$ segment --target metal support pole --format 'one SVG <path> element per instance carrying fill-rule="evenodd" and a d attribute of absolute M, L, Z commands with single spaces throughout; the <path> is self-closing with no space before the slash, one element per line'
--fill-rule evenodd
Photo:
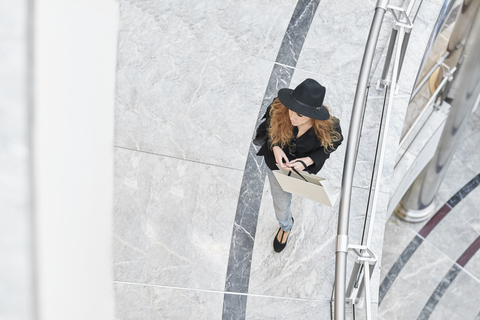
<path fill-rule="evenodd" d="M 373 200 L 371 207 L 371 212 L 370 223 L 366 242 L 366 246 L 370 247 L 372 236 L 373 238 L 373 231 L 380 188 L 380 183 L 382 178 L 383 168 L 383 163 L 385 154 L 387 147 L 389 128 L 390 120 L 393 107 L 394 95 L 394 89 L 397 83 L 396 80 L 399 73 L 402 45 L 404 40 L 405 32 L 405 27 L 401 26 L 399 30 L 397 51 L 395 55 L 395 59 L 392 72 L 392 86 L 389 92 L 388 105 L 386 110 L 385 121 L 382 143 L 380 150 L 380 154 L 379 158 L 378 169 L 375 185 L 375 188 Z"/>
<path fill-rule="evenodd" d="M 362 294 L 363 293 L 365 289 L 363 288 L 367 288 L 368 292 L 370 289 L 371 288 L 366 286 L 368 285 L 363 281 L 362 281 L 359 286 L 358 291 L 360 293 L 359 298 L 361 298 Z M 369 265 L 370 279 L 372 275 L 375 267 L 375 264 L 370 264 L 369 262 L 368 267 Z"/>
<path fill-rule="evenodd" d="M 381 84 L 386 85 L 388 84 L 386 80 L 387 78 L 390 64 L 398 33 L 398 29 L 394 27 L 392 31 L 388 48 L 385 61 L 381 78 L 380 83 Z"/>
<path fill-rule="evenodd" d="M 462 13 L 473 20 L 470 28 L 458 28 L 458 32 L 463 32 L 463 34 L 455 34 L 457 24 L 452 33 L 453 39 L 465 39 L 465 45 L 460 57 L 456 74 L 451 84 L 450 89 L 447 95 L 452 99 L 450 111 L 437 149 L 432 159 L 413 183 L 401 201 L 395 212 L 398 217 L 406 221 L 417 222 L 428 219 L 433 212 L 435 196 L 444 177 L 449 164 L 464 130 L 464 125 L 476 103 L 480 92 L 480 62 L 478 58 L 478 49 L 480 45 L 480 19 L 479 0 L 463 5 Z"/>
<path fill-rule="evenodd" d="M 365 106 L 364 104 L 367 86 L 373 58 L 381 27 L 389 0 L 378 0 L 377 3 L 373 20 L 370 30 L 359 76 L 353 107 L 345 158 L 342 182 L 342 187 L 338 223 L 335 274 L 335 287 L 334 320 L 345 320 L 345 300 L 346 278 L 346 269 L 348 245 L 348 233 L 351 193 L 352 189 L 354 172 L 361 127 L 361 117 Z"/>
<path fill-rule="evenodd" d="M 396 79 L 396 82 L 398 82 L 399 77 L 401 73 L 401 71 L 403 64 L 406 51 L 409 41 L 411 33 L 411 29 L 406 29 L 405 32 L 404 38 L 402 43 L 399 61 L 399 67 Z"/>
<path fill-rule="evenodd" d="M 384 88 L 389 85 L 390 85 L 390 81 L 386 80 L 387 78 L 392 56 L 396 41 L 398 37 L 398 33 L 399 27 L 403 27 L 407 29 L 407 34 L 405 35 L 405 39 L 402 45 L 400 56 L 400 60 L 399 71 L 396 80 L 397 82 L 402 67 L 404 58 L 410 35 L 411 29 L 413 25 L 409 18 L 409 15 L 413 7 L 415 0 L 411 0 L 406 10 L 399 7 L 393 6 L 388 6 L 388 8 L 392 13 L 395 18 L 395 24 L 392 31 L 388 48 L 384 65 L 381 78 L 377 83 L 377 90 Z M 393 88 L 395 92 L 395 87 L 393 87 Z"/>
<path fill-rule="evenodd" d="M 353 303 L 355 300 L 354 290 L 354 286 L 357 281 L 358 275 L 360 271 L 361 265 L 358 261 L 359 260 L 356 260 L 352 271 L 348 286 L 346 292 L 346 299 L 349 300 Z"/>
<path fill-rule="evenodd" d="M 365 290 L 365 306 L 366 318 L 367 320 L 371 320 L 371 304 L 370 283 L 370 266 L 368 261 L 364 261 L 364 280 L 363 282 L 367 290 Z"/>
<path fill-rule="evenodd" d="M 408 47 L 409 40 L 412 28 L 407 28 L 406 27 L 403 41 L 401 45 L 401 50 L 400 54 L 398 71 L 396 79 L 396 82 L 398 82 L 399 77 L 401 73 L 402 68 L 407 47 Z M 416 1 L 414 0 L 410 0 L 410 1 L 405 13 L 406 17 L 409 17 L 410 14 Z M 420 7 L 422 3 L 422 1 L 421 1 L 417 10 L 417 14 L 420 9 Z M 414 20 L 412 20 L 412 26 L 413 28 L 413 24 Z M 392 88 L 395 90 L 394 86 Z"/>
<path fill-rule="evenodd" d="M 367 246 L 359 245 L 350 245 L 349 249 L 355 253 L 357 257 L 355 261 L 354 269 L 352 272 L 351 277 L 347 291 L 348 301 L 353 305 L 357 304 L 361 299 L 364 293 L 365 295 L 365 307 L 367 314 L 366 320 L 371 320 L 371 308 L 370 279 L 376 264 L 377 258 Z"/>

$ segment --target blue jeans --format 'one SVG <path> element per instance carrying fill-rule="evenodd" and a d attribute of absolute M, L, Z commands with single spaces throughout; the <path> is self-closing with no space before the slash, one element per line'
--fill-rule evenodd
<path fill-rule="evenodd" d="M 283 231 L 287 232 L 291 230 L 293 222 L 292 219 L 292 214 L 290 209 L 292 194 L 284 191 L 278 182 L 273 173 L 268 167 L 266 170 L 268 178 L 270 185 L 271 193 L 273 200 L 275 214 L 278 221 Z"/>

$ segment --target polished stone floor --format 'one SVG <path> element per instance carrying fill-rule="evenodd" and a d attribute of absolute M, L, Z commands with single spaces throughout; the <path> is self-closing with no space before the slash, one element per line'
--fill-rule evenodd
<path fill-rule="evenodd" d="M 459 145 L 438 193 L 436 202 L 437 214 L 428 221 L 416 224 L 405 223 L 392 216 L 386 224 L 382 261 L 381 282 L 383 286 L 387 277 L 395 277 L 379 306 L 379 319 L 471 319 L 480 320 L 480 250 L 480 216 L 479 212 L 480 202 L 480 152 L 480 109 L 477 109 L 470 118 L 464 137 Z"/>
<path fill-rule="evenodd" d="M 295 86 L 306 78 L 314 78 L 327 87 L 326 104 L 341 121 L 343 132 L 347 136 L 358 74 L 376 0 L 352 0 L 347 5 L 331 0 L 312 1 L 268 0 L 248 2 L 202 0 L 160 1 L 121 0 L 117 71 L 115 151 L 115 197 L 113 263 L 117 319 L 330 319 L 334 274 L 334 258 L 338 205 L 331 208 L 294 196 L 292 207 L 296 222 L 287 248 L 279 255 L 272 251 L 272 240 L 278 228 L 274 215 L 269 186 L 265 181 L 265 167 L 255 153 L 251 140 L 258 121 L 280 88 Z M 359 243 L 362 237 L 366 205 L 383 98 L 383 93 L 371 89 L 367 105 L 354 181 L 350 227 L 350 243 Z M 384 182 L 391 176 L 405 112 L 400 106 L 407 104 L 412 79 L 421 56 L 408 51 L 404 72 L 391 121 Z M 418 25 L 411 37 L 412 49 L 421 46 L 427 40 L 441 3 L 437 0 L 425 0 L 419 13 Z M 320 174 L 340 188 L 345 148 L 345 143 L 329 159 Z M 393 18 L 387 15 L 377 47 L 372 74 L 379 78 Z M 371 247 L 381 256 L 386 216 L 378 214 Z M 377 211 L 385 213 L 390 189 L 387 182 L 381 188 Z M 376 268 L 372 280 L 373 310 L 376 315 L 380 269 Z M 390 292 L 384 297 L 386 306 Z"/>

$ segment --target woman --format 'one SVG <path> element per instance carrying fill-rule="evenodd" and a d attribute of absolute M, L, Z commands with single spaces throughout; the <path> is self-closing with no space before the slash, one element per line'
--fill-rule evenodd
<path fill-rule="evenodd" d="M 298 171 L 307 170 L 314 174 L 318 173 L 332 152 L 336 150 L 343 140 L 339 120 L 329 114 L 328 108 L 323 105 L 326 89 L 316 81 L 312 79 L 307 79 L 294 89 L 281 89 L 264 116 L 266 120 L 258 127 L 257 136 L 265 134 L 265 141 L 257 154 L 263 156 L 268 167 L 267 173 L 270 184 L 276 216 L 280 226 L 273 244 L 275 252 L 281 252 L 286 246 L 289 234 L 294 222 L 290 209 L 292 194 L 283 191 L 271 170 L 278 170 L 277 165 L 287 170 L 294 171 L 293 169 Z"/>

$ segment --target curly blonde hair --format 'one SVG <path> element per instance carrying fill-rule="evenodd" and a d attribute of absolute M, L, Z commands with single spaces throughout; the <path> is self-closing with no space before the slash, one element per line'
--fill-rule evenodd
<path fill-rule="evenodd" d="M 269 139 L 272 145 L 276 145 L 282 148 L 291 143 L 293 127 L 290 120 L 289 113 L 289 109 L 282 104 L 277 97 L 271 104 L 270 117 L 270 124 L 268 129 L 269 135 Z M 327 120 L 311 119 L 314 121 L 313 126 L 317 137 L 327 152 L 331 152 L 334 151 L 334 143 L 341 139 L 341 135 L 334 130 L 334 124 L 340 121 L 332 116 Z"/>

